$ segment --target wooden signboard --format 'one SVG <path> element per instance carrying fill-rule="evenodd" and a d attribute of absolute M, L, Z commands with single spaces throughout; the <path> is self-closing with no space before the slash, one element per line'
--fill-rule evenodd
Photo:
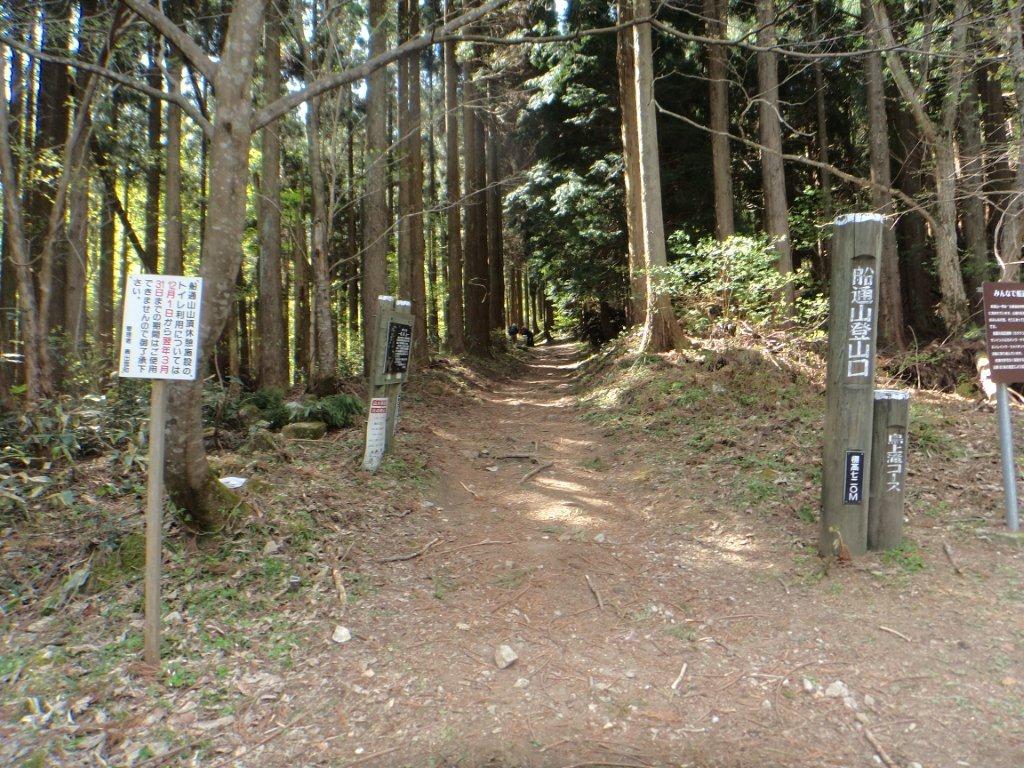
<path fill-rule="evenodd" d="M 118 374 L 125 378 L 147 378 L 152 380 L 151 397 L 145 544 L 144 607 L 144 659 L 149 665 L 158 666 L 160 661 L 160 578 L 162 555 L 162 510 L 163 504 L 166 407 L 167 399 L 166 382 L 170 380 L 195 380 L 200 366 L 200 314 L 202 295 L 202 278 L 165 275 L 134 275 L 127 278 L 124 304 Z"/>
<path fill-rule="evenodd" d="M 1003 384 L 1024 382 L 1024 283 L 1010 282 L 985 282 L 983 286 L 983 296 L 986 338 L 992 381 Z"/>

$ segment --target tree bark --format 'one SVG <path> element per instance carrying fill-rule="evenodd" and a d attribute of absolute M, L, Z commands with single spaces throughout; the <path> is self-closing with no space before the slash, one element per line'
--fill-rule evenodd
<path fill-rule="evenodd" d="M 709 126 L 711 133 L 712 165 L 716 235 L 721 242 L 735 233 L 732 170 L 730 162 L 728 84 L 727 70 L 728 60 L 728 48 L 723 45 L 708 45 L 709 106 Z M 704 7 L 708 37 L 724 39 L 727 33 L 728 15 L 728 0 L 705 0 Z"/>
<path fill-rule="evenodd" d="M 387 71 L 382 68 L 373 71 L 367 79 L 365 131 L 366 135 L 364 237 L 362 273 L 364 348 L 364 370 L 369 373 L 377 311 L 377 298 L 386 291 L 386 277 L 389 230 L 386 182 L 388 174 L 387 163 L 387 150 L 388 140 L 386 131 L 388 96 Z M 385 0 L 369 0 L 370 57 L 381 55 L 387 48 L 386 13 Z"/>
<path fill-rule="evenodd" d="M 307 144 L 309 155 L 312 218 L 311 222 L 315 325 L 315 363 L 311 378 L 311 389 L 318 394 L 327 394 L 335 390 L 337 385 L 337 345 L 331 297 L 331 279 L 328 258 L 326 195 L 320 143 L 320 99 L 313 99 L 307 104 L 306 117 Z"/>
<path fill-rule="evenodd" d="M 17 281 L 17 293 L 21 335 L 26 404 L 30 406 L 49 393 L 48 380 L 40 354 L 44 341 L 44 335 L 40 327 L 28 245 L 23 226 L 24 218 L 19 195 L 7 192 L 3 197 L 5 220 L 4 236 L 10 262 L 14 265 Z M 10 123 L 7 100 L 0 97 L 0 183 L 6 191 L 19 189 L 10 143 Z M 6 79 L 6 56 L 0 56 L 0 83 Z"/>
<path fill-rule="evenodd" d="M 147 112 L 147 143 L 148 153 L 146 161 L 146 190 L 144 224 L 144 237 L 147 259 L 153 264 L 158 263 L 159 244 L 161 176 L 163 171 L 161 134 L 162 120 L 162 101 L 150 97 Z M 149 44 L 149 67 L 146 80 L 151 87 L 159 89 L 162 83 L 159 52 L 160 45 L 155 32 L 151 32 L 152 38 Z"/>
<path fill-rule="evenodd" d="M 959 194 L 962 200 L 962 227 L 967 252 L 964 261 L 968 296 L 973 309 L 978 310 L 981 305 L 980 287 L 983 282 L 989 279 L 990 265 L 987 238 L 983 149 L 978 87 L 976 78 L 970 77 L 966 79 L 959 123 L 960 129 L 959 153 L 960 181 Z"/>
<path fill-rule="evenodd" d="M 647 304 L 647 282 L 644 276 L 645 264 L 642 214 L 640 196 L 640 163 L 637 144 L 637 118 L 633 37 L 631 29 L 620 29 L 617 33 L 617 72 L 618 76 L 625 206 L 627 230 L 627 255 L 630 284 L 630 319 L 633 324 L 646 322 Z M 634 17 L 631 0 L 617 0 L 617 12 L 620 23 L 628 22 Z"/>
<path fill-rule="evenodd" d="M 486 218 L 485 173 L 485 143 L 482 122 L 478 115 L 478 91 L 473 79 L 473 62 L 466 62 L 463 78 L 463 101 L 464 149 L 466 172 L 465 216 L 466 220 L 465 245 L 465 266 L 466 342 L 467 350 L 475 354 L 487 354 L 490 349 Z"/>
<path fill-rule="evenodd" d="M 685 338 L 675 318 L 669 295 L 662 287 L 662 279 L 658 272 L 667 266 L 662 209 L 653 68 L 653 58 L 651 26 L 649 22 L 633 26 L 634 68 L 634 82 L 637 111 L 637 148 L 639 159 L 639 193 L 645 258 L 646 305 L 647 309 L 640 347 L 642 352 L 661 352 L 685 347 Z M 649 18 L 651 14 L 650 0 L 636 0 L 634 12 L 636 18 Z M 540 312 L 535 312 L 535 318 L 540 317 Z"/>
<path fill-rule="evenodd" d="M 260 345 L 258 382 L 261 387 L 274 387 L 282 389 L 288 387 L 288 334 L 282 310 L 285 298 L 282 290 L 281 267 L 281 153 L 279 124 L 276 120 L 262 129 L 261 152 L 260 196 L 258 203 L 260 246 L 259 266 L 258 335 Z M 280 49 L 281 19 L 275 6 L 271 5 L 267 11 L 264 30 L 264 88 L 268 102 L 276 99 L 281 93 L 281 58 Z"/>
<path fill-rule="evenodd" d="M 489 321 L 491 329 L 503 329 L 505 324 L 504 307 L 505 298 L 503 248 L 502 200 L 499 154 L 499 142 L 496 128 L 491 124 L 487 129 L 486 155 L 487 225 L 489 284 Z"/>
<path fill-rule="evenodd" d="M 461 226 L 461 194 L 459 154 L 459 108 L 457 91 L 459 70 L 453 41 L 445 41 L 444 47 L 445 143 L 446 149 L 447 275 L 448 296 L 447 305 L 446 343 L 450 352 L 458 354 L 465 350 L 463 310 L 463 244 Z M 453 0 L 446 0 L 446 16 L 452 17 Z"/>
<path fill-rule="evenodd" d="M 181 161 L 182 139 L 182 112 L 180 106 L 168 102 L 166 117 L 166 157 L 165 198 L 166 209 L 165 224 L 165 274 L 184 274 L 184 251 L 182 209 L 182 172 Z M 171 94 L 181 94 L 181 54 L 172 46 L 168 46 L 165 62 L 167 89 Z M 170 0 L 167 4 L 169 19 L 179 26 L 183 23 L 183 0 Z"/>
<path fill-rule="evenodd" d="M 782 152 L 781 119 L 779 98 L 778 56 L 771 48 L 776 45 L 775 14 L 774 0 L 757 0 L 758 45 L 762 48 L 757 54 L 759 94 L 759 127 L 761 148 L 762 180 L 765 209 L 765 229 L 773 239 L 780 274 L 788 278 L 793 271 L 792 245 L 789 229 L 785 174 Z M 793 306 L 795 297 L 793 283 L 788 280 L 782 294 L 788 305 Z"/>
<path fill-rule="evenodd" d="M 208 355 L 222 334 L 232 312 L 235 285 L 243 255 L 241 246 L 244 229 L 252 112 L 251 90 L 254 61 L 260 38 L 265 0 L 241 0 L 233 4 L 214 84 L 216 104 L 209 158 L 209 206 L 200 271 L 204 283 L 199 344 L 200 354 Z M 234 503 L 233 499 L 226 501 L 224 489 L 209 470 L 204 446 L 201 413 L 203 373 L 193 382 L 176 382 L 170 385 L 167 432 L 168 494 L 174 503 L 190 512 L 195 525 L 204 531 L 220 528 Z"/>
<path fill-rule="evenodd" d="M 871 52 L 864 58 L 865 70 L 871 179 L 875 184 L 871 190 L 872 204 L 876 212 L 886 217 L 882 232 L 882 248 L 880 261 L 878 342 L 880 346 L 898 349 L 905 349 L 902 297 L 895 228 L 895 210 L 891 190 L 890 143 L 881 53 Z M 870 12 L 865 12 L 863 22 L 869 29 L 872 23 Z"/>

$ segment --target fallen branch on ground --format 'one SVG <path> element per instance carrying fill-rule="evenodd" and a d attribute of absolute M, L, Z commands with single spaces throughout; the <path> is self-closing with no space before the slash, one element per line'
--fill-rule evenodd
<path fill-rule="evenodd" d="M 601 611 L 605 607 L 601 596 L 599 592 L 594 585 L 589 576 L 590 575 L 585 574 L 585 579 L 591 591 L 595 597 L 597 601 L 598 607 Z"/>
<path fill-rule="evenodd" d="M 467 549 L 479 546 L 494 545 L 504 545 L 513 544 L 514 542 L 510 540 L 483 540 L 478 542 L 436 552 L 434 553 L 439 555 L 448 554 Z"/>
<path fill-rule="evenodd" d="M 520 482 L 524 482 L 528 480 L 542 471 L 553 466 L 555 462 L 546 462 L 527 473 L 522 477 Z"/>
<path fill-rule="evenodd" d="M 879 629 L 893 635 L 898 637 L 908 642 L 914 642 L 911 638 L 900 632 L 894 629 L 881 625 L 879 625 Z"/>
<path fill-rule="evenodd" d="M 951 545 L 944 541 L 943 544 L 943 549 L 945 554 L 956 574 L 961 576 L 965 574 L 962 569 L 956 561 Z"/>
<path fill-rule="evenodd" d="M 377 562 L 386 563 L 405 561 L 411 560 L 419 557 L 426 553 L 429 549 L 442 539 L 439 537 L 435 537 L 426 545 L 420 549 L 410 553 L 382 558 Z"/>
<path fill-rule="evenodd" d="M 671 690 L 677 690 L 682 681 L 688 668 L 688 664 L 684 662 L 679 673 L 679 674 L 671 686 Z"/>
<path fill-rule="evenodd" d="M 332 577 L 339 599 L 341 607 L 341 612 L 338 618 L 344 615 L 347 605 L 347 592 L 344 585 L 341 571 L 337 568 L 332 568 Z"/>

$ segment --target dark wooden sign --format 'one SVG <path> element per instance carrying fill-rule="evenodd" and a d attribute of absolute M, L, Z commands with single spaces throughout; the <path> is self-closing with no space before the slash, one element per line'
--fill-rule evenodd
<path fill-rule="evenodd" d="M 396 374 L 407 374 L 412 344 L 412 324 L 393 321 L 389 322 L 385 363 L 385 374 L 391 375 Z"/>
<path fill-rule="evenodd" d="M 1003 384 L 1024 382 L 1024 283 L 1012 282 L 987 282 L 982 285 L 987 346 L 992 380 Z"/>

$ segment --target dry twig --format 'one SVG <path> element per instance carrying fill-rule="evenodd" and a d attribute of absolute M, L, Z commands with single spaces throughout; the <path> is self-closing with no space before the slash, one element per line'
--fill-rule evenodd
<path fill-rule="evenodd" d="M 673 690 L 677 690 L 681 683 L 684 677 L 688 667 L 688 664 L 684 662 L 678 675 L 674 682 L 672 683 L 671 688 Z"/>
<path fill-rule="evenodd" d="M 588 586 L 595 597 L 597 601 L 598 607 L 601 610 L 603 610 L 604 606 L 603 600 L 599 592 L 588 575 L 584 574 Z"/>
<path fill-rule="evenodd" d="M 510 540 L 484 540 L 474 543 L 460 546 L 436 552 L 437 555 L 450 554 L 459 551 L 479 546 L 494 545 L 504 545 L 513 544 L 514 542 Z"/>
<path fill-rule="evenodd" d="M 946 556 L 957 575 L 963 576 L 964 572 L 955 559 L 955 556 L 951 545 L 944 541 L 943 544 L 943 549 Z"/>
<path fill-rule="evenodd" d="M 551 467 L 554 465 L 554 462 L 547 462 L 540 465 L 527 473 L 522 477 L 520 482 L 524 482 L 528 480 L 542 471 Z"/>
<path fill-rule="evenodd" d="M 422 548 L 413 552 L 409 553 L 382 558 L 377 562 L 386 563 L 405 561 L 411 560 L 419 557 L 423 555 L 433 546 L 442 539 L 439 537 L 435 537 Z"/>
<path fill-rule="evenodd" d="M 879 629 L 893 635 L 898 637 L 908 642 L 914 642 L 911 638 L 900 632 L 894 629 L 881 625 L 879 625 Z"/>

